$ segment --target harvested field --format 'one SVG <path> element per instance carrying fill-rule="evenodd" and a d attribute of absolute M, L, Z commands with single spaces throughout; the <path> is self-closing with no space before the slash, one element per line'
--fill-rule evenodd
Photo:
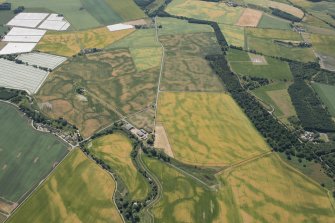
<path fill-rule="evenodd" d="M 261 18 L 262 18 L 263 12 L 257 10 L 246 8 L 243 13 L 236 24 L 236 25 L 246 27 L 257 27 Z"/>
<path fill-rule="evenodd" d="M 137 72 L 129 51 L 125 49 L 121 49 L 101 53 L 91 54 L 84 56 L 78 56 L 67 61 L 59 68 L 51 74 L 39 92 L 37 98 L 40 104 L 47 103 L 52 104 L 47 108 L 42 109 L 46 114 L 54 118 L 63 117 L 71 123 L 76 125 L 85 137 L 89 136 L 99 129 L 114 122 L 121 116 L 139 111 L 147 107 L 153 103 L 156 93 L 156 86 L 159 73 L 159 68 L 154 68 L 140 72 Z M 85 89 L 83 94 L 79 99 L 76 89 Z"/>
<path fill-rule="evenodd" d="M 0 80 L 0 87 L 6 87 L 16 89 L 24 90 L 31 94 L 35 94 L 48 76 L 49 72 L 30 66 L 23 64 L 18 64 L 12 61 L 7 60 L 3 59 L 0 59 L 0 68 L 1 66 L 0 75 L 1 79 Z"/>
<path fill-rule="evenodd" d="M 67 153 L 66 145 L 53 135 L 39 132 L 32 128 L 30 123 L 16 108 L 9 104 L 1 103 L 0 106 L 0 149 L 0 177 L 0 196 L 10 201 L 14 202 L 23 201 L 19 199 L 22 198 L 40 182 L 53 168 L 54 164 L 60 161 Z M 38 161 L 34 163 L 35 157 L 39 157 Z"/>
<path fill-rule="evenodd" d="M 123 222 L 112 199 L 115 188 L 115 183 L 110 175 L 90 160 L 78 149 L 75 149 L 55 171 L 37 190 L 10 218 L 8 222 L 12 223 L 31 222 L 39 223 L 52 222 Z"/>
<path fill-rule="evenodd" d="M 198 33 L 196 34 L 172 35 L 160 36 L 160 40 L 166 50 L 164 68 L 160 90 L 167 91 L 223 91 L 223 86 L 217 76 L 213 71 L 204 57 L 209 54 L 219 52 L 219 46 L 213 33 Z"/>
<path fill-rule="evenodd" d="M 218 3 L 214 2 L 203 1 L 193 0 L 174 0 L 167 6 L 166 11 L 173 15 L 183 16 L 191 18 L 201 19 L 206 20 L 215 21 L 219 23 L 230 24 L 235 24 L 238 20 L 243 12 L 244 8 L 240 7 L 229 7 L 223 2 Z"/>
<path fill-rule="evenodd" d="M 147 195 L 149 191 L 149 186 L 146 181 L 144 177 L 138 172 L 131 159 L 131 152 L 133 148 L 132 144 L 127 137 L 121 133 L 113 133 L 115 134 L 104 136 L 94 140 L 87 146 L 90 151 L 97 157 L 105 161 L 109 165 L 111 166 L 114 171 L 118 173 L 129 192 L 131 199 L 136 200 L 143 200 Z"/>
<path fill-rule="evenodd" d="M 159 124 L 156 124 L 155 129 L 155 138 L 154 147 L 159 149 L 163 149 L 163 150 L 168 156 L 173 157 L 174 157 L 172 149 L 170 144 L 165 130 L 163 125 Z"/>
<path fill-rule="evenodd" d="M 335 216 L 335 212 L 331 202 L 331 197 L 327 194 L 326 190 L 280 160 L 275 153 L 271 155 L 236 168 L 228 175 L 228 180 L 233 192 L 241 216 L 244 222 L 308 222 L 331 222 Z"/>
<path fill-rule="evenodd" d="M 268 151 L 269 148 L 264 140 L 231 97 L 223 93 L 175 93 L 165 92 L 160 94 L 158 109 L 158 118 L 157 122 L 163 125 L 168 136 L 175 157 L 180 161 L 192 164 L 219 166 L 228 165 L 259 154 Z"/>
<path fill-rule="evenodd" d="M 238 50 L 230 49 L 227 55 L 228 60 L 229 64 L 233 71 L 241 75 L 245 75 L 265 78 L 273 80 L 294 80 L 290 70 L 287 62 L 281 61 L 273 58 L 260 56 L 255 54 L 247 53 L 243 51 Z M 266 63 L 260 63 L 262 64 L 257 63 L 257 65 L 251 61 L 251 57 L 253 58 L 257 58 L 257 61 L 264 62 L 263 57 Z"/>
<path fill-rule="evenodd" d="M 72 56 L 80 52 L 81 49 L 90 48 L 104 48 L 108 46 L 114 42 L 123 38 L 133 32 L 133 30 L 126 30 L 114 32 L 110 32 L 105 26 L 101 28 L 93 29 L 84 31 L 74 32 L 51 32 L 44 36 L 35 49 L 42 52 L 49 53 L 62 56 Z"/>
<path fill-rule="evenodd" d="M 19 55 L 16 59 L 23 61 L 25 63 L 27 63 L 32 66 L 33 65 L 39 66 L 40 67 L 44 67 L 50 69 L 54 69 L 60 65 L 64 62 L 65 62 L 67 58 L 59 56 L 51 55 L 52 54 L 38 53 L 30 53 L 26 54 L 23 54 Z"/>
<path fill-rule="evenodd" d="M 295 16 L 299 18 L 303 18 L 304 17 L 304 13 L 301 9 L 294 7 L 294 6 L 279 2 L 274 1 L 270 1 L 269 3 L 269 7 L 276 8 L 280 10 Z"/>

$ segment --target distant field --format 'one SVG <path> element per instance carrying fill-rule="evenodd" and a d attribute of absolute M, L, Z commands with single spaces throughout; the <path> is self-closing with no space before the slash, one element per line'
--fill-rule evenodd
<path fill-rule="evenodd" d="M 19 6 L 24 6 L 30 11 L 46 12 L 52 11 L 56 13 L 63 14 L 68 21 L 70 22 L 74 29 L 80 29 L 78 30 L 93 28 L 98 27 L 103 25 L 107 25 L 124 21 L 133 20 L 145 17 L 143 11 L 139 9 L 135 3 L 131 0 L 124 0 L 120 1 L 116 0 L 101 0 L 97 1 L 91 0 L 57 0 L 57 2 L 52 0 L 32 0 L 28 1 L 24 0 L 8 0 L 13 4 L 11 8 L 16 8 Z"/>
<path fill-rule="evenodd" d="M 237 162 L 255 155 L 268 151 L 268 147 L 264 140 L 251 123 L 242 111 L 229 95 L 222 93 L 171 93 L 165 92 L 160 94 L 158 109 L 158 123 L 162 123 L 167 133 L 175 157 L 183 162 L 202 165 L 226 165 Z"/>
<path fill-rule="evenodd" d="M 220 48 L 213 33 L 197 33 L 195 34 L 173 35 L 168 35 L 160 36 L 160 40 L 166 50 L 164 64 L 164 68 L 161 85 L 161 90 L 168 91 L 223 91 L 223 86 L 217 76 L 213 71 L 204 57 L 206 55 L 219 52 Z"/>
<path fill-rule="evenodd" d="M 136 200 L 140 200 L 144 199 L 147 195 L 149 191 L 149 186 L 146 181 L 144 177 L 139 173 L 132 162 L 130 154 L 133 148 L 132 144 L 126 136 L 120 133 L 113 133 L 115 134 L 105 136 L 94 140 L 88 144 L 88 149 L 97 157 L 103 160 L 112 167 L 113 170 L 119 175 L 126 186 L 128 188 L 131 199 Z"/>
<path fill-rule="evenodd" d="M 191 179 L 178 172 L 174 169 L 159 161 L 145 157 L 144 158 L 145 164 L 156 176 L 162 185 L 163 189 L 163 193 L 161 199 L 154 206 L 151 210 L 154 216 L 156 222 L 209 222 L 213 222 L 220 214 L 219 204 L 217 200 L 217 193 L 208 191 L 196 183 Z"/>
<path fill-rule="evenodd" d="M 246 52 L 238 50 L 230 49 L 227 55 L 228 61 L 233 71 L 241 75 L 246 75 L 265 78 L 273 80 L 292 80 L 293 78 L 287 62 L 282 61 L 274 59 L 275 58 L 265 57 L 266 61 L 266 64 L 262 64 L 258 65 L 251 62 L 250 58 Z"/>
<path fill-rule="evenodd" d="M 263 12 L 258 10 L 246 8 L 243 12 L 241 16 L 236 24 L 236 25 L 246 27 L 244 26 L 253 27 L 257 27 L 257 26 L 259 22 L 262 17 Z"/>
<path fill-rule="evenodd" d="M 175 0 L 170 3 L 166 9 L 167 12 L 173 15 L 184 16 L 192 18 L 208 20 L 226 24 L 235 24 L 238 20 L 243 12 L 244 8 L 240 7 L 230 7 L 223 3 L 219 3 L 194 0 Z"/>
<path fill-rule="evenodd" d="M 296 116 L 296 113 L 289 94 L 288 95 L 288 90 L 287 90 L 290 84 L 291 83 L 274 83 L 269 85 L 258 88 L 252 91 L 260 98 L 260 99 L 264 101 L 268 104 L 273 106 L 275 110 L 274 114 L 278 117 L 285 120 L 290 117 L 292 116 Z"/>
<path fill-rule="evenodd" d="M 123 222 L 113 202 L 112 198 L 115 188 L 115 183 L 110 175 L 100 168 L 92 161 L 86 158 L 80 150 L 76 148 L 56 170 L 20 208 L 15 213 L 9 220 L 10 223 L 35 222 L 33 223 L 58 222 Z"/>
<path fill-rule="evenodd" d="M 332 221 L 335 217 L 335 213 L 334 208 L 331 203 L 331 198 L 323 188 L 278 159 L 277 155 L 275 154 L 262 158 L 236 168 L 228 175 L 229 184 L 231 185 L 235 200 L 240 210 L 240 214 L 244 222 L 280 222 L 284 223 L 289 222 L 313 222 L 318 223 L 322 222 L 327 223 Z"/>
<path fill-rule="evenodd" d="M 278 18 L 267 14 L 263 13 L 263 15 L 258 25 L 259 28 L 263 28 L 280 29 L 289 30 L 291 29 L 290 24 L 290 22 L 283 19 Z"/>
<path fill-rule="evenodd" d="M 111 32 L 105 27 L 100 28 L 83 31 L 75 32 L 50 32 L 46 34 L 38 44 L 35 49 L 44 52 L 69 57 L 76 54 L 80 52 L 81 49 L 88 48 L 104 48 L 108 46 L 114 42 L 123 38 L 133 32 L 133 30 L 125 30 L 121 31 Z"/>
<path fill-rule="evenodd" d="M 157 81 L 159 73 L 159 68 L 153 68 L 139 72 L 137 72 L 129 51 L 125 49 L 120 49 L 101 53 L 91 54 L 84 56 L 78 56 L 69 60 L 58 69 L 51 74 L 37 95 L 42 111 L 55 118 L 59 117 L 63 117 L 70 122 L 76 125 L 85 137 L 89 136 L 99 129 L 113 122 L 119 118 L 116 114 L 116 111 L 124 115 L 139 111 L 152 104 L 156 95 Z M 81 95 L 75 92 L 79 88 L 85 89 L 85 93 Z"/>
<path fill-rule="evenodd" d="M 287 30 L 261 29 L 257 28 L 248 28 L 246 29 L 248 48 L 251 50 L 255 50 L 269 56 L 276 56 L 304 62 L 315 61 L 316 59 L 314 54 L 312 48 L 307 48 L 291 47 L 287 45 L 275 43 L 274 40 L 300 41 L 303 41 L 300 35 L 296 32 L 291 31 Z"/>
<path fill-rule="evenodd" d="M 12 106 L 4 103 L 0 103 L 0 160 L 0 197 L 2 197 L 13 202 L 17 202 L 40 182 L 67 153 L 67 145 L 66 145 L 51 134 L 44 134 L 33 129 L 27 119 Z"/>
<path fill-rule="evenodd" d="M 229 25 L 219 24 L 220 28 L 226 39 L 229 45 L 237 46 L 240 47 L 244 47 L 245 44 L 244 39 L 244 27 L 241 27 Z"/>
<path fill-rule="evenodd" d="M 165 17 L 158 17 L 157 19 L 157 23 L 158 25 L 162 25 L 162 27 L 159 31 L 159 35 L 163 35 L 182 34 L 194 33 L 207 32 L 213 32 L 213 30 L 210 26 L 206 25 L 190 23 L 186 22 L 188 21 L 173 18 Z"/>
<path fill-rule="evenodd" d="M 318 83 L 313 83 L 312 85 L 314 89 L 318 94 L 322 101 L 327 107 L 332 116 L 335 116 L 335 96 L 334 98 L 335 92 L 335 86 Z"/>
<path fill-rule="evenodd" d="M 134 20 L 146 17 L 146 16 L 142 10 L 137 6 L 133 0 L 121 0 L 123 1 L 117 0 L 105 0 L 107 3 L 112 9 L 115 12 L 125 21 Z"/>

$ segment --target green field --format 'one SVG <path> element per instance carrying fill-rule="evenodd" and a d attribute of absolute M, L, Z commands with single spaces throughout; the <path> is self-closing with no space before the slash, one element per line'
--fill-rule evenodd
<path fill-rule="evenodd" d="M 298 222 L 327 223 L 332 221 L 335 216 L 335 212 L 332 206 L 332 198 L 328 195 L 326 190 L 301 174 L 294 169 L 283 162 L 275 154 L 271 154 L 264 157 L 242 163 L 227 169 L 222 174 L 217 175 L 218 183 L 215 189 L 210 189 L 162 162 L 145 157 L 143 159 L 147 167 L 158 179 L 161 182 L 162 194 L 159 200 L 149 211 L 154 215 L 155 221 L 160 222 L 233 222 L 237 223 L 248 222 L 259 222 L 264 223 L 268 222 L 277 223 Z"/>
<path fill-rule="evenodd" d="M 249 120 L 233 99 L 228 94 L 222 93 L 204 93 L 182 92 L 175 93 L 169 92 L 165 92 L 160 94 L 158 106 L 158 118 L 157 123 L 161 123 L 164 127 L 173 151 L 174 157 L 180 161 L 192 164 L 219 166 L 228 165 L 265 152 L 270 149 L 262 137 L 257 131 Z"/>
<path fill-rule="evenodd" d="M 84 137 L 88 137 L 101 128 L 112 123 L 119 118 L 116 113 L 124 115 L 139 111 L 147 107 L 153 103 L 156 95 L 157 83 L 159 72 L 159 67 L 156 67 L 141 71 L 137 71 L 129 50 L 125 49 L 120 49 L 82 56 L 78 56 L 68 61 L 50 75 L 45 83 L 37 94 L 37 98 L 41 106 L 43 112 L 54 118 L 63 117 L 71 123 L 75 124 L 79 129 Z M 78 88 L 84 89 L 85 93 L 81 95 L 76 92 Z"/>
<path fill-rule="evenodd" d="M 318 83 L 313 83 L 312 86 L 314 89 L 318 94 L 322 101 L 327 107 L 332 116 L 335 116 L 335 96 L 334 98 L 335 92 L 335 86 Z"/>
<path fill-rule="evenodd" d="M 240 47 L 244 47 L 245 45 L 245 40 L 244 27 L 236 26 L 231 25 L 219 24 L 219 26 L 229 45 L 237 46 Z"/>
<path fill-rule="evenodd" d="M 137 30 L 132 33 L 126 37 L 112 44 L 107 47 L 108 49 L 121 48 L 146 48 L 157 47 L 161 47 L 156 38 L 156 33 L 154 29 L 140 29 L 142 30 Z"/>
<path fill-rule="evenodd" d="M 182 34 L 194 33 L 207 32 L 213 32 L 213 29 L 208 25 L 189 23 L 184 20 L 166 17 L 158 17 L 157 20 L 157 24 L 162 26 L 162 27 L 159 31 L 159 35 L 163 35 Z"/>
<path fill-rule="evenodd" d="M 56 0 L 58 1 L 50 0 L 8 0 L 13 4 L 11 8 L 16 8 L 19 6 L 24 6 L 28 10 L 32 12 L 53 12 L 63 14 L 65 17 L 75 29 L 85 29 L 92 28 L 104 25 L 110 25 L 110 24 L 128 20 L 132 20 L 145 17 L 144 13 L 142 12 L 132 0 L 124 0 L 120 1 L 114 0 L 101 0 L 97 1 L 91 0 Z M 126 8 L 128 10 L 123 10 Z"/>
<path fill-rule="evenodd" d="M 195 181 L 178 172 L 173 168 L 162 163 L 156 160 L 145 157 L 143 157 L 146 165 L 158 179 L 162 187 L 162 195 L 158 203 L 157 202 L 151 210 L 153 214 L 156 222 L 211 222 L 220 217 L 220 205 L 217 199 L 220 195 L 214 192 L 208 191 L 208 189 L 198 185 Z"/>
<path fill-rule="evenodd" d="M 314 54 L 312 48 L 306 48 L 294 47 L 284 44 L 275 43 L 274 40 L 295 41 L 303 41 L 299 33 L 287 30 L 262 29 L 258 28 L 246 28 L 247 41 L 248 49 L 255 50 L 264 54 L 270 56 L 282 57 L 294 60 L 305 62 L 311 61 L 315 61 L 316 59 Z"/>
<path fill-rule="evenodd" d="M 57 138 L 50 134 L 44 134 L 33 129 L 30 122 L 15 108 L 11 105 L 0 103 L 0 160 L 0 196 L 11 201 L 16 202 L 30 191 L 40 182 L 67 153 L 67 146 Z"/>
<path fill-rule="evenodd" d="M 290 22 L 286 20 L 275 17 L 267 14 L 263 13 L 263 15 L 258 25 L 259 28 L 263 28 L 280 29 L 289 30 L 291 29 L 290 24 Z"/>
<path fill-rule="evenodd" d="M 335 35 L 325 35 L 315 34 L 311 34 L 310 39 L 314 49 L 319 53 L 321 54 L 330 56 L 335 58 Z"/>
<path fill-rule="evenodd" d="M 205 55 L 219 53 L 220 49 L 215 36 L 213 33 L 189 33 L 191 34 L 177 35 L 168 35 L 160 36 L 160 42 L 164 45 L 165 51 L 164 67 L 161 85 L 161 90 L 168 91 L 223 91 L 223 86 L 217 76 L 213 71 L 205 58 Z"/>
<path fill-rule="evenodd" d="M 234 49 L 230 49 L 227 55 L 228 61 L 233 71 L 241 75 L 246 75 L 265 78 L 273 80 L 292 80 L 293 78 L 287 62 L 282 61 L 269 57 L 264 57 L 267 64 L 252 64 L 250 57 L 246 52 Z"/>
<path fill-rule="evenodd" d="M 133 200 L 143 200 L 147 195 L 149 191 L 149 187 L 145 179 L 137 170 L 132 161 L 130 154 L 133 148 L 132 144 L 126 136 L 120 133 L 113 133 L 115 134 L 105 136 L 94 140 L 87 145 L 88 149 L 98 158 L 104 160 L 107 164 L 111 166 L 114 171 L 119 175 L 127 188 L 129 192 L 130 198 Z"/>
<path fill-rule="evenodd" d="M 238 20 L 245 8 L 239 7 L 229 7 L 223 2 L 218 3 L 214 2 L 203 1 L 195 0 L 174 0 L 167 6 L 166 11 L 173 15 L 183 16 L 191 18 L 201 19 L 204 20 L 215 21 L 219 23 L 228 24 L 235 24 Z"/>
<path fill-rule="evenodd" d="M 288 88 L 290 84 L 290 82 L 286 83 L 282 82 L 276 82 L 269 85 L 258 88 L 254 90 L 253 91 L 254 94 L 268 105 L 271 105 L 274 109 L 274 114 L 279 118 L 284 121 L 287 121 L 287 117 L 288 118 L 292 116 L 296 116 L 296 113 L 289 94 L 288 93 Z"/>
<path fill-rule="evenodd" d="M 7 222 L 11 223 L 33 222 L 36 223 L 55 222 L 53 223 L 72 222 L 123 222 L 112 199 L 113 194 L 115 190 L 115 184 L 111 176 L 90 160 L 77 148 L 68 156 L 52 174 L 37 190 L 14 214 Z"/>

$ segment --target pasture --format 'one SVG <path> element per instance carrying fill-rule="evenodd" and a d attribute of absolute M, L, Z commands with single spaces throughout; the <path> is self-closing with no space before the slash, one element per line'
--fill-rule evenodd
<path fill-rule="evenodd" d="M 246 28 L 247 41 L 248 49 L 252 50 L 256 50 L 256 51 L 264 54 L 270 56 L 282 57 L 303 62 L 316 61 L 315 55 L 314 54 L 312 48 L 306 48 L 294 47 L 284 44 L 275 43 L 274 40 L 295 41 L 303 41 L 301 36 L 296 32 L 291 31 L 287 30 L 263 29 L 255 28 Z"/>
<path fill-rule="evenodd" d="M 317 92 L 323 103 L 327 106 L 328 110 L 332 116 L 335 116 L 335 96 L 334 98 L 335 92 L 335 86 L 318 83 L 312 83 L 312 85 L 313 89 Z"/>
<path fill-rule="evenodd" d="M 121 133 L 115 133 L 94 140 L 88 143 L 87 147 L 91 153 L 100 159 L 104 160 L 107 164 L 111 166 L 113 170 L 119 175 L 127 188 L 129 192 L 130 198 L 134 200 L 143 200 L 147 195 L 149 191 L 149 186 L 146 181 L 144 177 L 138 172 L 131 159 L 130 155 L 133 148 L 132 144 L 127 137 Z"/>
<path fill-rule="evenodd" d="M 156 95 L 157 83 L 159 72 L 159 68 L 153 68 L 143 71 L 137 72 L 129 51 L 125 49 L 115 50 L 82 56 L 78 56 L 69 60 L 51 74 L 42 87 L 37 95 L 37 99 L 41 106 L 42 111 L 53 118 L 62 117 L 78 127 L 84 137 L 88 137 L 101 128 L 116 121 L 120 116 L 130 114 L 141 110 L 152 104 Z M 78 89 L 84 89 L 83 94 L 76 93 Z"/>
<path fill-rule="evenodd" d="M 273 106 L 274 110 L 275 109 L 274 113 L 276 116 L 284 121 L 287 121 L 287 117 L 288 118 L 292 116 L 296 116 L 296 113 L 289 94 L 288 93 L 288 88 L 290 84 L 291 83 L 276 82 L 266 86 L 263 86 L 254 90 L 253 89 L 253 93 L 267 104 Z"/>
<path fill-rule="evenodd" d="M 83 31 L 75 32 L 50 32 L 46 34 L 38 44 L 35 49 L 45 53 L 49 53 L 57 55 L 69 57 L 79 53 L 81 49 L 90 48 L 104 48 L 110 45 L 114 42 L 123 38 L 133 32 L 133 30 L 126 30 L 111 32 L 105 27 L 101 28 L 93 29 Z"/>
<path fill-rule="evenodd" d="M 21 202 L 24 197 L 42 180 L 67 153 L 67 146 L 61 141 L 53 135 L 39 132 L 32 128 L 31 123 L 13 106 L 2 102 L 0 105 L 0 162 L 0 197 L 13 202 Z"/>
<path fill-rule="evenodd" d="M 142 71 L 160 66 L 161 62 L 162 52 L 162 48 L 160 47 L 155 47 L 153 48 L 130 48 L 131 55 L 134 61 L 137 71 Z"/>
<path fill-rule="evenodd" d="M 229 95 L 222 93 L 201 93 L 185 92 L 179 93 L 165 92 L 160 94 L 158 106 L 158 118 L 157 122 L 163 125 L 165 129 L 175 157 L 180 161 L 191 164 L 203 165 L 222 166 L 232 164 L 262 153 L 268 151 L 269 148 L 262 137 L 257 131 L 239 107 Z"/>
<path fill-rule="evenodd" d="M 268 57 L 265 57 L 266 63 L 255 64 L 251 61 L 250 56 L 246 52 L 234 49 L 230 49 L 228 52 L 227 57 L 229 64 L 233 71 L 241 75 L 245 75 L 265 78 L 273 80 L 294 80 L 290 70 L 288 63 L 283 61 Z M 253 53 L 252 55 L 256 56 Z"/>
<path fill-rule="evenodd" d="M 237 46 L 240 47 L 244 48 L 245 43 L 244 38 L 244 27 L 241 27 L 230 25 L 219 24 L 219 26 L 229 45 Z"/>
<path fill-rule="evenodd" d="M 216 74 L 212 70 L 204 56 L 213 53 L 220 52 L 220 48 L 213 33 L 192 33 L 194 34 L 174 35 L 165 35 L 159 37 L 161 42 L 164 46 L 166 52 L 165 55 L 163 75 L 160 89 L 164 91 L 223 91 L 223 86 Z"/>
<path fill-rule="evenodd" d="M 14 214 L 9 220 L 10 223 L 33 222 L 38 223 L 53 222 L 122 222 L 121 218 L 112 199 L 115 188 L 115 183 L 112 177 L 84 155 L 79 149 L 75 149 L 57 168 L 52 174 L 18 210 Z"/>
<path fill-rule="evenodd" d="M 173 15 L 184 16 L 192 18 L 207 20 L 214 21 L 219 23 L 228 24 L 235 24 L 239 19 L 245 8 L 239 7 L 228 7 L 224 2 L 219 3 L 203 1 L 195 0 L 174 0 L 167 6 L 166 11 Z"/>
<path fill-rule="evenodd" d="M 319 222 L 331 222 L 335 216 L 335 212 L 331 202 L 332 198 L 328 195 L 326 190 L 316 183 L 280 160 L 275 153 L 270 155 L 234 168 L 228 176 L 228 181 L 232 189 L 241 216 L 244 222 Z"/>
<path fill-rule="evenodd" d="M 127 117 L 127 121 L 133 124 L 136 128 L 145 130 L 148 132 L 153 132 L 154 125 L 154 121 L 155 111 L 153 107 L 151 105 L 150 107 L 146 109 L 143 111 L 133 114 L 132 114 Z"/>
<path fill-rule="evenodd" d="M 335 35 L 325 35 L 315 34 L 311 34 L 310 36 L 310 40 L 312 44 L 314 49 L 319 53 L 327 56 L 334 57 L 335 59 Z"/>
<path fill-rule="evenodd" d="M 152 48 L 161 47 L 156 38 L 156 33 L 154 29 L 142 29 L 140 30 L 136 30 L 130 34 L 123 38 L 115 42 L 107 47 L 108 49 L 127 48 Z"/>
<path fill-rule="evenodd" d="M 258 27 L 261 28 L 279 29 L 289 30 L 291 29 L 290 24 L 291 23 L 286 20 L 276 17 L 263 13 L 263 15 L 258 24 Z"/>

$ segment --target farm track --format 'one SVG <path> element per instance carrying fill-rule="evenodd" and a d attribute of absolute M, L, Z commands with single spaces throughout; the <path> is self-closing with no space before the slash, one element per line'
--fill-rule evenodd
<path fill-rule="evenodd" d="M 154 124 L 154 131 L 155 133 L 156 119 L 157 121 L 158 104 L 159 95 L 160 91 L 160 87 L 162 76 L 163 71 L 164 67 L 165 53 L 165 49 L 163 44 L 159 41 L 159 37 L 157 23 L 157 18 L 156 16 L 154 20 L 155 22 L 156 40 L 161 46 L 162 50 L 162 56 L 161 61 L 160 72 L 158 82 L 156 95 L 155 106 Z"/>

